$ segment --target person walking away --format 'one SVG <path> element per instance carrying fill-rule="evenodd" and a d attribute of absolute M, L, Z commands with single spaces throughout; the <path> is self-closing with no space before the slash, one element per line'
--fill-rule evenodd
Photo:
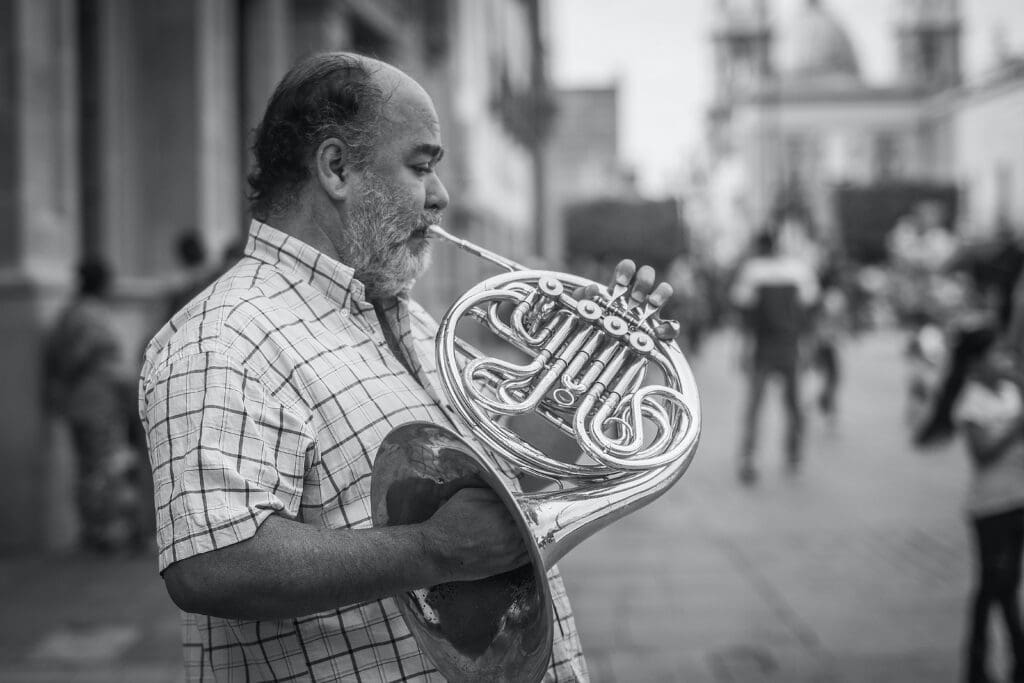
<path fill-rule="evenodd" d="M 133 548 L 141 544 L 140 502 L 137 489 L 140 472 L 138 459 L 128 443 L 128 423 L 124 403 L 124 379 L 120 370 L 122 347 L 108 303 L 111 275 L 105 262 L 93 259 L 82 263 L 79 268 L 79 292 L 60 315 L 46 342 L 45 358 L 47 403 L 51 411 L 65 420 L 69 427 L 77 463 L 76 498 L 80 527 L 80 544 L 84 549 L 105 553 Z"/>
<path fill-rule="evenodd" d="M 740 312 L 744 343 L 743 367 L 747 375 L 748 391 L 740 453 L 739 478 L 745 485 L 756 482 L 757 473 L 754 463 L 759 417 L 764 391 L 769 379 L 778 378 L 782 384 L 787 421 L 785 449 L 787 464 L 792 472 L 800 465 L 803 427 L 803 416 L 799 388 L 799 370 L 803 345 L 806 341 L 809 311 L 818 299 L 819 289 L 816 275 L 810 267 L 794 258 L 777 253 L 775 236 L 768 230 L 756 236 L 753 255 L 740 266 L 730 296 L 732 304 Z"/>
<path fill-rule="evenodd" d="M 1018 597 L 1024 541 L 1024 385 L 1019 350 L 1000 342 L 994 344 L 971 368 L 954 411 L 955 421 L 963 432 L 972 466 L 972 477 L 967 496 L 966 509 L 973 533 L 976 568 L 976 583 L 969 611 L 966 648 L 965 671 L 967 683 L 986 683 L 992 680 L 987 670 L 989 614 L 994 606 L 1001 610 L 1013 663 L 1012 682 L 1024 682 L 1024 641 Z"/>

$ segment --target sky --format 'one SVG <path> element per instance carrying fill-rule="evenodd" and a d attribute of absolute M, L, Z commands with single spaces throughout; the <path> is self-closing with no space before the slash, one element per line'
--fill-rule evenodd
<path fill-rule="evenodd" d="M 550 52 L 552 79 L 557 87 L 601 86 L 619 84 L 619 151 L 623 161 L 636 170 L 641 189 L 650 194 L 666 193 L 678 179 L 685 162 L 701 141 L 703 116 L 714 85 L 710 36 L 712 13 L 716 0 L 549 0 Z M 897 70 L 893 24 L 894 0 L 822 0 L 847 28 L 866 81 L 880 86 L 892 80 Z M 996 31 L 1012 51 L 1024 53 L 1024 0 L 961 0 L 963 69 L 968 82 L 992 66 Z M 771 11 L 781 25 L 807 0 L 770 0 Z"/>

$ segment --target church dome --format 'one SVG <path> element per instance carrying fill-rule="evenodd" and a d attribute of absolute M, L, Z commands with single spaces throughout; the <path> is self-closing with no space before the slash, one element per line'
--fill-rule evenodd
<path fill-rule="evenodd" d="M 779 72 L 784 80 L 810 84 L 819 83 L 823 85 L 861 84 L 861 76 L 857 57 L 847 31 L 828 9 L 823 6 L 822 0 L 807 0 L 789 24 L 783 27 L 779 58 Z"/>

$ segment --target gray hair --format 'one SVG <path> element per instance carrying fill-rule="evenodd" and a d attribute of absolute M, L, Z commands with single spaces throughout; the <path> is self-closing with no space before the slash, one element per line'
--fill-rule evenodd
<path fill-rule="evenodd" d="M 323 140 L 333 137 L 339 139 L 344 146 L 349 164 L 358 169 L 367 165 L 382 131 L 381 120 L 386 96 L 374 74 L 377 61 L 360 55 L 334 52 L 314 55 L 299 62 L 283 77 L 269 101 L 263 119 L 256 129 L 252 149 L 256 165 L 248 177 L 250 206 L 253 216 L 262 220 L 289 207 L 295 201 L 299 189 L 309 177 L 311 156 Z"/>

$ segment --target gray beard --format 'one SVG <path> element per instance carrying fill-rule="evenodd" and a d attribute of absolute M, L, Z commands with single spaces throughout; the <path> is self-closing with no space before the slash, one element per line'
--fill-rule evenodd
<path fill-rule="evenodd" d="M 417 278 L 430 266 L 430 242 L 409 242 L 410 232 L 424 222 L 418 213 L 401 210 L 395 191 L 377 176 L 370 174 L 367 180 L 367 193 L 353 209 L 349 229 L 339 250 L 342 262 L 353 268 L 355 277 L 365 286 L 367 299 L 389 298 L 410 290 Z"/>

